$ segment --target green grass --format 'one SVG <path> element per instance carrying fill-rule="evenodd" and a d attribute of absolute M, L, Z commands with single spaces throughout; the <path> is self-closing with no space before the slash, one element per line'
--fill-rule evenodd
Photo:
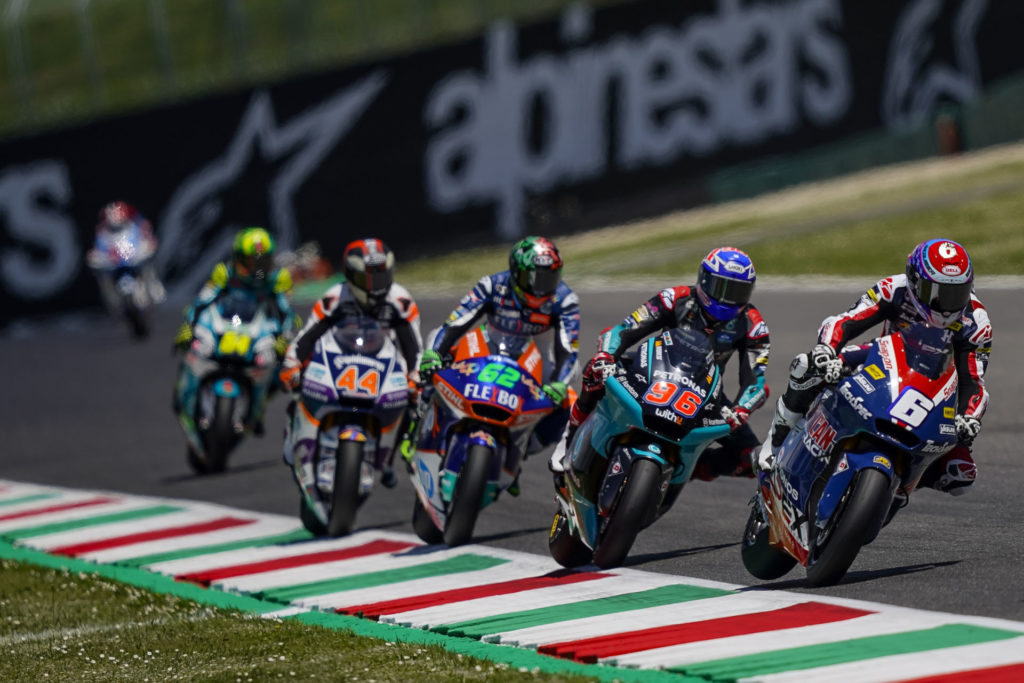
<path fill-rule="evenodd" d="M 309 680 L 350 681 L 540 681 L 552 683 L 589 680 L 581 677 L 513 670 L 509 666 L 450 652 L 440 647 L 378 640 L 287 620 L 266 619 L 201 605 L 178 597 L 162 595 L 88 574 L 42 568 L 8 560 L 0 560 L 0 680 L 7 681 L 220 681 Z"/>
<path fill-rule="evenodd" d="M 749 251 L 760 275 L 815 275 L 876 277 L 903 270 L 907 254 L 920 240 L 946 236 L 964 243 L 971 255 L 978 275 L 1024 275 L 1024 145 L 985 150 L 958 158 L 928 161 L 885 168 L 737 202 L 670 214 L 656 219 L 555 238 L 566 264 L 563 276 L 570 285 L 593 277 L 609 281 L 645 278 L 690 279 L 701 257 L 712 247 L 729 244 Z M 507 244 L 398 264 L 396 278 L 416 291 L 428 287 L 455 289 L 471 286 L 480 275 L 507 268 Z"/>
<path fill-rule="evenodd" d="M 523 23 L 552 16 L 569 4 L 569 0 L 258 0 L 94 0 L 89 4 L 70 0 L 32 0 L 17 28 L 0 26 L 0 134 L 11 134 L 254 83 L 265 83 L 289 76 L 400 54 L 477 35 L 490 21 L 503 16 Z M 167 33 L 158 34 L 149 8 L 162 6 Z M 79 3 L 89 8 L 83 15 L 74 10 Z M 16 67 L 19 39 L 22 69 Z M 601 0 L 597 4 L 612 4 L 623 0 Z"/>

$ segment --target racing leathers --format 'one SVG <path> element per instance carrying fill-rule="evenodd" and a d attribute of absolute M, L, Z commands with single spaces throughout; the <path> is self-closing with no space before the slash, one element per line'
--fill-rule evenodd
<path fill-rule="evenodd" d="M 560 281 L 554 294 L 535 309 L 522 304 L 513 291 L 508 270 L 480 278 L 472 290 L 461 299 L 458 305 L 435 335 L 431 347 L 443 356 L 450 357 L 452 346 L 485 316 L 488 323 L 506 333 L 535 336 L 553 330 L 552 352 L 553 360 L 547 382 L 561 382 L 564 388 L 572 382 L 578 369 L 579 308 L 577 296 L 566 283 Z M 564 428 L 569 416 L 568 408 L 560 408 L 541 420 L 534 430 L 529 451 L 535 452 L 556 441 Z"/>
<path fill-rule="evenodd" d="M 727 321 L 716 321 L 703 313 L 694 287 L 678 286 L 663 290 L 648 300 L 624 319 L 622 323 L 605 331 L 599 340 L 599 352 L 584 371 L 582 388 L 579 398 L 572 407 L 571 424 L 577 427 L 595 408 L 605 392 L 603 372 L 593 372 L 594 363 L 616 361 L 629 347 L 652 334 L 676 327 L 701 329 L 711 338 L 718 367 L 722 371 L 731 357 L 737 353 L 739 366 L 739 387 L 735 400 L 722 399 L 729 409 L 731 433 L 717 441 L 717 446 L 705 450 L 695 467 L 693 478 L 709 481 L 720 475 L 739 476 L 752 476 L 750 455 L 760 442 L 746 421 L 750 414 L 764 403 L 768 395 L 765 377 L 770 351 L 769 329 L 758 309 L 752 304 L 746 304 L 735 318 Z M 560 446 L 552 458 L 552 467 L 557 473 L 561 463 L 555 461 L 564 447 Z"/>
<path fill-rule="evenodd" d="M 827 383 L 814 356 L 820 350 L 833 355 L 862 333 L 881 323 L 883 336 L 924 321 L 911 300 L 905 274 L 897 274 L 879 281 L 864 293 L 847 312 L 825 318 L 819 327 L 816 349 L 809 354 L 800 354 L 792 361 L 788 387 L 778 403 L 772 427 L 759 456 L 760 467 L 771 467 L 772 456 Z M 984 378 L 991 351 L 992 328 L 986 308 L 972 292 L 970 301 L 958 320 L 951 325 L 953 354 L 958 376 L 958 400 L 957 415 L 958 445 L 928 468 L 917 487 L 928 487 L 958 495 L 966 492 L 976 477 L 976 467 L 972 454 L 972 445 L 989 402 L 989 394 L 985 387 Z"/>
<path fill-rule="evenodd" d="M 369 316 L 375 319 L 382 328 L 391 332 L 404 359 L 410 379 L 416 368 L 422 344 L 418 306 L 406 289 L 397 283 L 392 284 L 386 299 L 380 304 L 365 310 L 353 296 L 350 288 L 344 283 L 331 286 L 314 305 L 311 314 L 303 328 L 287 348 L 280 377 L 283 384 L 293 390 L 298 387 L 302 370 L 310 360 L 317 340 L 337 323 L 349 317 Z"/>

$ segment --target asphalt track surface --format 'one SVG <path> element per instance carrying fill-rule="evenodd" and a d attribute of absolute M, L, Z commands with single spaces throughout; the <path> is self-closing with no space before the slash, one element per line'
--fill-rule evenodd
<path fill-rule="evenodd" d="M 1020 517 L 1023 478 L 1015 449 L 1022 425 L 1015 406 L 1024 371 L 1013 355 L 1024 332 L 1020 289 L 986 289 L 982 280 L 977 292 L 988 308 L 995 330 L 993 365 L 987 378 L 992 400 L 975 451 L 980 477 L 968 495 L 955 498 L 929 490 L 920 491 L 871 545 L 863 549 L 841 584 L 827 588 L 808 588 L 799 567 L 777 582 L 758 582 L 747 574 L 739 558 L 739 541 L 754 487 L 751 479 L 720 478 L 713 482 L 690 482 L 669 514 L 640 535 L 625 565 L 638 569 L 697 578 L 979 616 L 1024 619 L 1024 594 L 1021 590 L 1024 538 Z M 134 343 L 123 329 L 97 314 L 70 327 L 41 328 L 28 335 L 0 339 L 6 383 L 0 421 L 0 479 L 208 501 L 264 512 L 297 514 L 298 494 L 280 454 L 285 398 L 277 397 L 268 408 L 266 437 L 245 441 L 232 456 L 226 474 L 195 477 L 186 465 L 184 438 L 169 408 L 177 366 L 169 343 L 180 321 L 177 306 L 158 310 L 150 339 Z M 519 499 L 505 496 L 481 513 L 474 541 L 546 556 L 546 536 L 555 507 L 546 451 L 527 461 Z M 820 319 L 849 306 L 860 292 L 853 290 L 784 291 L 759 290 L 754 297 L 770 326 L 773 346 L 768 378 L 773 402 L 784 387 L 790 358 L 809 347 Z M 620 320 L 653 290 L 581 292 L 582 355 L 589 355 L 599 330 Z M 378 486 L 359 514 L 358 527 L 411 532 L 412 488 L 404 475 L 392 491 Z M 445 318 L 455 298 L 419 299 L 425 331 Z M 768 405 L 751 419 L 758 435 L 766 433 L 772 409 Z M 736 368 L 731 364 L 726 371 L 728 392 L 735 392 Z"/>

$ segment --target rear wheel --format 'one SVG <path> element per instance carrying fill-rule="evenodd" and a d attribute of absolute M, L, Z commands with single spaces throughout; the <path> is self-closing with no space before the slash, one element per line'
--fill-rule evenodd
<path fill-rule="evenodd" d="M 212 472 L 223 472 L 226 468 L 227 457 L 236 443 L 237 437 L 234 428 L 234 399 L 218 395 L 214 408 L 214 416 L 206 436 L 207 453 L 206 451 L 207 471 Z"/>
<path fill-rule="evenodd" d="M 414 506 L 412 518 L 412 524 L 414 531 L 420 539 L 429 544 L 441 544 L 444 540 L 444 536 L 442 531 L 436 527 L 427 511 L 425 509 L 418 498 L 414 500 Z"/>
<path fill-rule="evenodd" d="M 564 567 L 571 568 L 590 563 L 594 554 L 570 528 L 568 519 L 560 509 L 555 514 L 549 534 L 549 550 L 553 559 Z"/>
<path fill-rule="evenodd" d="M 751 575 L 762 580 L 772 580 L 782 577 L 794 567 L 798 561 L 787 553 L 771 546 L 769 542 L 769 527 L 755 503 L 745 527 L 741 547 L 741 555 L 744 566 Z"/>
<path fill-rule="evenodd" d="M 362 443 L 355 441 L 341 441 L 338 448 L 327 528 L 328 536 L 341 536 L 349 534 L 355 525 L 356 514 L 360 501 L 359 494 L 363 453 Z"/>
<path fill-rule="evenodd" d="M 493 450 L 480 444 L 473 444 L 469 449 L 455 485 L 443 535 L 445 543 L 450 546 L 457 546 L 468 542 L 471 538 L 474 526 L 482 505 L 493 457 Z"/>
<path fill-rule="evenodd" d="M 594 564 L 602 568 L 618 567 L 625 559 L 645 521 L 658 500 L 658 496 L 661 479 L 661 468 L 655 463 L 646 459 L 637 459 L 633 463 L 617 505 L 593 555 Z"/>
<path fill-rule="evenodd" d="M 888 477 L 877 469 L 865 469 L 858 473 L 847 489 L 826 527 L 818 530 L 807 569 L 808 584 L 815 586 L 831 585 L 837 583 L 844 575 L 865 543 L 874 538 L 888 511 L 891 497 Z"/>

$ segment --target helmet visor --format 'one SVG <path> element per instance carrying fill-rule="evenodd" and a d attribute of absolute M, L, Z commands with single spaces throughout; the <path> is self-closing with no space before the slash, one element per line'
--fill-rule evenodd
<path fill-rule="evenodd" d="M 271 269 L 272 261 L 272 256 L 266 252 L 261 254 L 244 255 L 236 259 L 236 268 L 239 274 L 245 277 L 256 279 L 265 279 L 268 275 Z"/>
<path fill-rule="evenodd" d="M 355 287 L 361 289 L 370 295 L 376 297 L 381 297 L 386 295 L 389 291 L 394 281 L 394 275 L 393 270 L 383 267 L 378 268 L 370 267 L 365 270 L 353 270 L 350 274 L 351 284 Z"/>
<path fill-rule="evenodd" d="M 545 269 L 534 268 L 519 271 L 516 284 L 525 292 L 534 296 L 545 297 L 554 294 L 561 280 L 560 269 Z"/>
<path fill-rule="evenodd" d="M 723 277 L 701 267 L 699 280 L 699 284 L 704 293 L 710 298 L 722 304 L 739 306 L 749 302 L 754 287 L 754 283 Z"/>
<path fill-rule="evenodd" d="M 967 306 L 970 300 L 972 288 L 972 283 L 968 282 L 951 284 L 934 282 L 921 276 L 914 284 L 914 293 L 920 303 L 937 312 L 948 314 L 960 312 Z"/>

